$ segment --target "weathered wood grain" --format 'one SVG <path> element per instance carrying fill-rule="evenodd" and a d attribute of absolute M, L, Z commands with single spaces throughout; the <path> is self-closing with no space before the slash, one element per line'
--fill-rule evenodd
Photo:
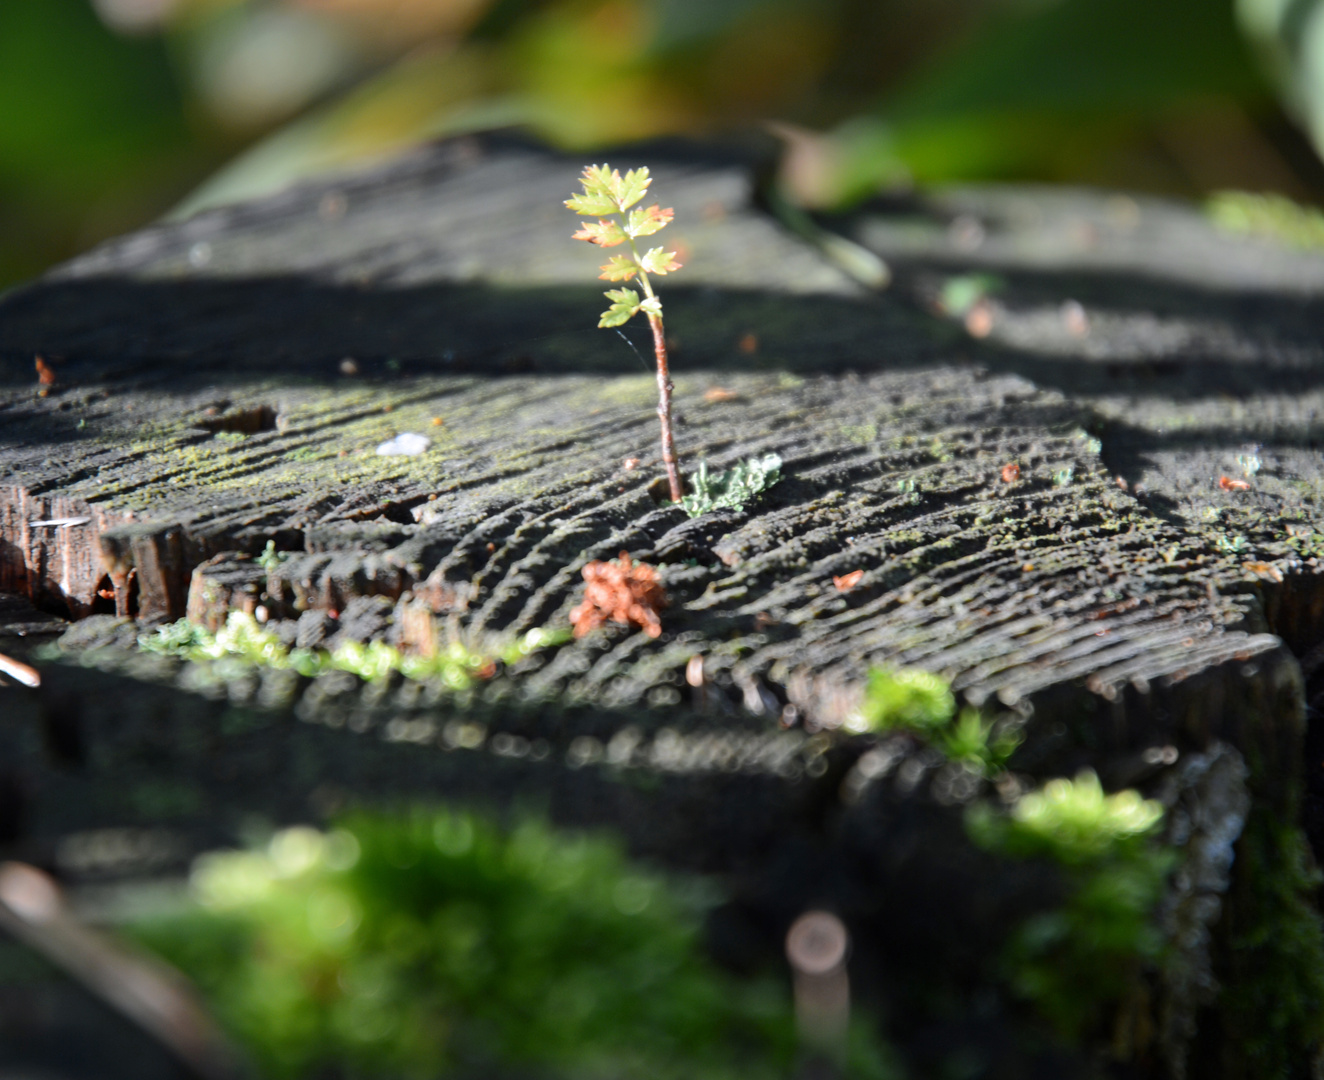
<path fill-rule="evenodd" d="M 1224 1041 L 1197 1044 L 1197 1015 L 1221 1001 L 1209 987 L 1236 967 L 1217 928 L 1229 845 L 1250 811 L 1289 825 L 1298 819 L 1306 704 L 1318 690 L 1298 661 L 1322 639 L 1321 260 L 1222 237 L 1183 207 L 1083 194 L 964 192 L 872 207 L 831 226 L 890 259 L 897 286 L 875 294 L 759 211 L 744 163 L 656 151 L 649 161 L 687 267 L 661 290 L 675 342 L 677 445 L 686 466 L 777 451 L 786 479 L 747 509 L 690 520 L 648 493 L 659 472 L 650 372 L 618 335 L 596 330 L 595 252 L 569 240 L 576 163 L 519 143 L 490 138 L 443 145 L 386 169 L 151 228 L 101 248 L 0 301 L 0 586 L 62 613 L 219 620 L 227 608 L 258 609 L 293 639 L 380 637 L 417 650 L 454 637 L 473 643 L 568 621 L 586 561 L 626 552 L 658 566 L 671 600 L 658 641 L 617 628 L 547 652 L 462 698 L 396 679 L 367 685 L 340 672 L 310 681 L 227 663 L 186 664 L 135 654 L 129 623 L 86 621 L 6 737 L 41 784 L 11 815 L 19 852 L 79 874 L 61 841 L 100 829 L 163 830 L 166 867 L 239 833 L 245 813 L 282 821 L 322 815 L 343 799 L 431 794 L 501 806 L 530 797 L 565 822 L 619 826 L 636 850 L 691 869 L 739 871 L 745 915 L 768 939 L 807 903 L 829 900 L 852 913 L 874 993 L 919 1027 L 937 1022 L 905 997 L 917 979 L 948 993 L 995 953 L 1001 927 L 1053 900 L 1056 878 L 991 865 L 962 838 L 959 808 L 989 787 L 906 737 L 842 737 L 872 664 L 914 665 L 942 673 L 969 703 L 1015 714 L 1027 737 L 1013 762 L 1015 786 L 1094 767 L 1107 783 L 1165 795 L 1187 863 L 1164 916 L 1184 958 L 1154 991 L 1165 1021 L 1131 1062 L 1138 1075 L 1181 1075 L 1235 1043 L 1236 1016 L 1220 1012 Z M 980 339 L 934 305 L 946 278 L 973 268 L 999 272 Z M 432 439 L 420 457 L 379 457 L 376 446 L 404 431 Z M 42 396 L 32 366 L 39 353 L 60 377 Z M 1007 1075 L 1026 1059 L 981 1041 Z M 253 560 L 269 541 L 290 557 L 262 568 Z M 858 569 L 862 580 L 843 591 L 832 580 Z M 948 923 L 912 921 L 937 905 Z M 701 655 L 703 686 L 684 679 Z M 1085 1057 L 1058 1074 L 1090 1074 Z"/>

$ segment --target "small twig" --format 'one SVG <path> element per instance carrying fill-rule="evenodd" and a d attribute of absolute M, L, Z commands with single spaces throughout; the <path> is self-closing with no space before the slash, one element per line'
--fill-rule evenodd
<path fill-rule="evenodd" d="M 39 687 L 41 682 L 40 672 L 26 664 L 0 653 L 0 674 L 6 675 L 28 687 L 35 688 Z"/>
<path fill-rule="evenodd" d="M 239 1075 L 235 1053 L 179 975 L 158 961 L 130 953 L 125 947 L 83 925 L 69 913 L 54 882 L 43 872 L 21 862 L 0 863 L 0 930 L 26 945 L 145 1032 L 187 1068 L 189 1074 L 202 1080 L 230 1080 Z"/>
<path fill-rule="evenodd" d="M 671 498 L 674 503 L 680 503 L 684 495 L 684 489 L 680 477 L 675 453 L 671 411 L 671 394 L 673 386 L 669 376 L 668 359 L 661 317 L 649 314 L 649 322 L 653 332 L 657 370 L 657 381 L 659 392 L 658 416 L 660 421 L 662 458 L 667 474 Z"/>

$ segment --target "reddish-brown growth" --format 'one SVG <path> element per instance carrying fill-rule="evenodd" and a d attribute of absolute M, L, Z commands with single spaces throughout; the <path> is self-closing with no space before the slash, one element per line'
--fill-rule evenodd
<path fill-rule="evenodd" d="M 1219 486 L 1222 490 L 1229 491 L 1235 490 L 1240 491 L 1250 490 L 1251 485 L 1246 481 L 1237 479 L 1233 479 L 1224 475 L 1219 478 Z"/>
<path fill-rule="evenodd" d="M 1013 462 L 1003 466 L 1001 470 L 1001 478 L 1004 483 L 1013 483 L 1019 480 L 1021 471 L 1019 465 Z"/>
<path fill-rule="evenodd" d="M 658 612 L 668 604 L 655 568 L 642 564 L 633 564 L 627 552 L 622 552 L 618 560 L 589 562 L 582 571 L 586 586 L 583 602 L 571 611 L 570 616 L 576 637 L 581 637 L 608 621 L 639 627 L 651 637 L 657 638 L 662 632 Z"/>
<path fill-rule="evenodd" d="M 833 580 L 835 587 L 840 591 L 847 591 L 855 586 L 864 576 L 864 569 L 857 569 L 839 577 L 834 575 Z"/>

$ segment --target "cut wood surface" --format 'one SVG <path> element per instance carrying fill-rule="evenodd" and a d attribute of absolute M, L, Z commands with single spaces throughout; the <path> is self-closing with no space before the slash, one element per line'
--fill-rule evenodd
<path fill-rule="evenodd" d="M 1191 919 L 1190 964 L 1160 990 L 1168 1012 L 1144 1067 L 1176 1075 L 1225 1051 L 1193 1051 L 1195 1018 L 1236 964 L 1209 944 L 1220 910 L 1195 901 L 1227 891 L 1224 852 L 1254 804 L 1289 825 L 1300 815 L 1303 722 L 1324 632 L 1324 468 L 1317 448 L 1324 402 L 1324 258 L 1218 233 L 1194 210 L 1157 199 L 996 188 L 881 201 L 827 226 L 890 262 L 896 284 L 880 293 L 760 209 L 748 163 L 675 147 L 647 150 L 649 164 L 685 269 L 659 283 L 673 347 L 678 450 L 685 470 L 777 452 L 785 479 L 746 508 L 691 519 L 650 492 L 660 475 L 654 384 L 641 331 L 597 331 L 596 250 L 571 242 L 577 162 L 513 140 L 486 137 L 437 146 L 396 164 L 146 229 L 97 249 L 0 301 L 0 588 L 81 623 L 36 696 L 0 689 L 14 765 L 0 775 L 0 824 L 19 852 L 73 876 L 177 866 L 194 850 L 235 839 L 247 813 L 279 821 L 322 815 L 351 798 L 431 794 L 509 804 L 524 796 L 574 824 L 618 824 L 636 850 L 689 868 L 746 872 L 750 908 L 776 928 L 825 892 L 867 927 L 906 923 L 908 941 L 871 937 L 863 952 L 894 973 L 962 965 L 1051 891 L 1033 871 L 1007 872 L 994 900 L 978 894 L 995 870 L 972 854 L 959 865 L 939 853 L 960 840 L 959 806 L 988 788 L 908 737 L 841 735 L 874 665 L 917 667 L 943 675 L 964 700 L 1024 726 L 1012 786 L 1095 768 L 1109 787 L 1144 785 L 1186 819 L 1187 894 L 1171 897 L 1169 930 Z M 416 652 L 567 625 L 587 563 L 622 553 L 658 567 L 668 598 L 661 637 L 609 628 L 522 662 L 460 702 L 397 678 L 367 685 L 341 672 L 309 679 L 135 654 L 128 616 L 219 623 L 230 609 L 257 611 L 299 645 L 379 638 Z M 382 456 L 377 448 L 403 432 L 431 440 L 419 456 Z M 952 301 L 953 277 L 994 272 L 968 306 Z M 913 926 L 904 914 L 936 903 L 961 927 Z M 874 975 L 874 990 L 906 1016 L 900 976 Z M 125 858 L 95 854 L 115 829 Z M 37 355 L 58 381 L 38 384 Z"/>

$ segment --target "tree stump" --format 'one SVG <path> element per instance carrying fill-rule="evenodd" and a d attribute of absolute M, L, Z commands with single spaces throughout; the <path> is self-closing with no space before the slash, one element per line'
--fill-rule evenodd
<path fill-rule="evenodd" d="M 1153 199 L 1000 187 L 881 199 L 825 226 L 837 240 L 816 246 L 765 212 L 749 161 L 686 145 L 631 150 L 614 165 L 649 164 L 685 268 L 661 284 L 673 350 L 678 451 L 685 471 L 777 452 L 785 478 L 745 508 L 690 518 L 651 493 L 660 471 L 653 379 L 641 333 L 597 331 L 596 252 L 569 240 L 576 219 L 563 206 L 582 163 L 508 137 L 445 142 L 397 163 L 148 228 L 95 250 L 0 300 L 0 589 L 75 622 L 33 693 L 1 689 L 0 832 L 7 852 L 81 883 L 178 871 L 200 850 L 237 841 L 246 821 L 320 821 L 347 803 L 427 798 L 497 809 L 537 805 L 562 824 L 619 829 L 635 855 L 722 877 L 732 898 L 715 921 L 714 948 L 733 962 L 775 955 L 789 923 L 813 904 L 837 909 L 856 937 L 851 979 L 919 1076 L 964 1056 L 979 1076 L 1306 1076 L 1324 1028 L 1321 936 L 1303 831 L 1322 843 L 1320 732 L 1307 730 L 1324 658 L 1324 468 L 1317 448 L 1324 400 L 1324 259 L 1217 232 L 1196 210 Z M 1062 903 L 1061 873 L 980 850 L 962 827 L 967 810 L 1085 770 L 1165 802 L 1165 840 L 1181 854 L 1158 915 L 1169 948 L 1077 1043 L 1054 1041 L 999 967 L 1011 932 Z M 532 655 L 460 694 L 395 676 L 367 682 L 341 671 L 310 678 L 229 660 L 183 662 L 133 648 L 144 627 L 185 616 L 216 629 L 233 609 L 260 614 L 293 645 L 381 640 L 422 655 L 458 642 L 476 651 L 536 629 L 568 626 L 586 563 L 624 553 L 656 567 L 669 598 L 659 639 L 620 625 Z M 851 733 L 870 669 L 923 668 L 1024 738 L 996 785 L 909 732 Z M 887 258 L 896 280 L 879 292 L 850 273 L 864 251 Z M 430 441 L 413 457 L 378 451 L 402 432 Z"/>

